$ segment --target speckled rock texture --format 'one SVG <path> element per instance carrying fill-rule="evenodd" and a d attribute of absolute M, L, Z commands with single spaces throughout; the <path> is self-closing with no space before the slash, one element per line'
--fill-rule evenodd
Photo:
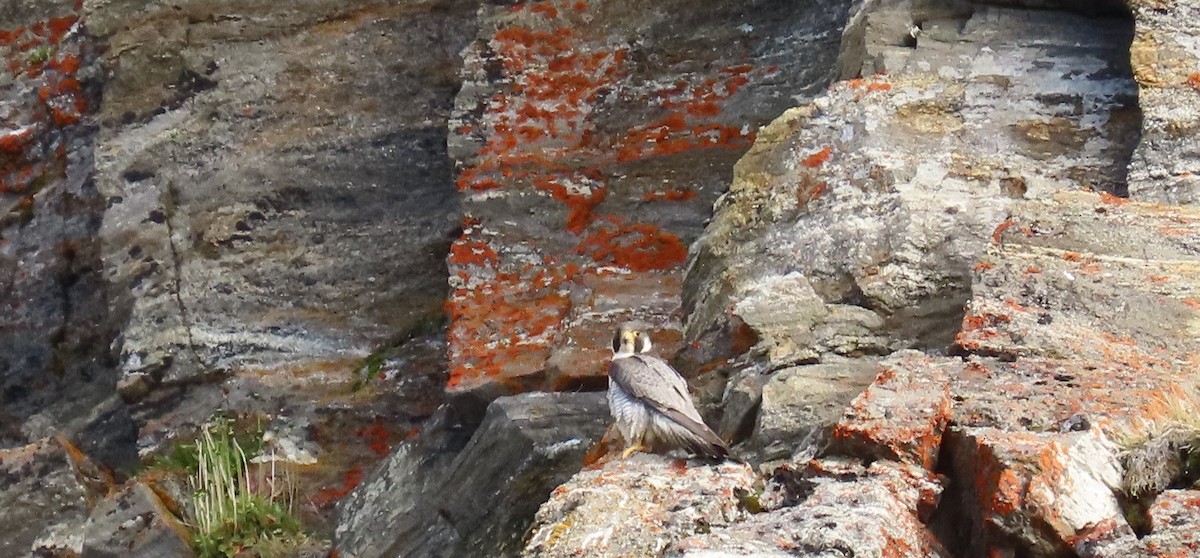
<path fill-rule="evenodd" d="M 1166 432 L 1191 434 L 1200 405 L 1194 370 L 1200 362 L 1200 214 L 1195 210 L 1200 91 L 1200 5 L 1195 1 L 753 0 L 701 3 L 678 0 L 395 1 L 17 0 L 0 5 L 0 530 L 2 556 L 171 555 L 186 553 L 157 496 L 136 480 L 114 495 L 110 467 L 121 478 L 219 410 L 262 428 L 270 455 L 294 472 L 314 553 L 332 536 L 338 556 L 799 556 L 1040 558 L 1196 555 L 1196 472 L 1186 465 L 1195 436 L 1164 446 L 1175 455 L 1130 458 Z M 655 351 L 689 375 L 704 415 L 751 463 L 708 464 L 646 454 L 618 460 L 602 441 L 608 415 L 600 389 L 612 327 L 638 317 L 654 328 Z"/>
<path fill-rule="evenodd" d="M 732 463 L 709 465 L 646 454 L 636 454 L 628 459 L 610 461 L 596 468 L 582 472 L 555 490 L 550 500 L 539 510 L 522 557 L 551 558 L 583 555 L 596 556 L 660 556 L 674 543 L 690 536 L 717 530 L 749 517 L 739 496 L 750 493 L 756 476 L 747 465 Z"/>
<path fill-rule="evenodd" d="M 1129 172 L 1129 190 L 1135 197 L 1167 203 L 1190 204 L 1200 201 L 1200 142 L 1196 137 L 1200 126 L 1200 29 L 1193 23 L 1200 14 L 1200 7 L 1193 2 L 1166 2 L 1155 0 L 1128 0 L 1136 22 L 1136 32 L 1130 54 L 1139 88 L 1139 102 L 1143 118 L 1141 140 L 1136 149 Z"/>
<path fill-rule="evenodd" d="M 464 557 L 487 556 L 516 556 L 535 512 L 552 491 L 580 468 L 586 450 L 601 437 L 610 422 L 603 394 L 533 393 L 496 399 L 488 408 L 486 416 L 465 446 L 456 443 L 453 422 L 447 420 L 441 433 L 426 434 L 419 442 L 404 444 L 363 481 L 355 491 L 340 504 L 341 516 L 334 543 L 343 556 L 361 558 L 404 556 Z"/>
<path fill-rule="evenodd" d="M 75 447 L 61 437 L 56 439 L 45 439 L 26 446 L 0 450 L 0 501 L 0 555 L 17 557 L 30 556 L 75 556 L 80 552 L 83 542 L 83 529 L 92 505 L 104 498 L 111 485 L 111 477 L 107 477 Z"/>
<path fill-rule="evenodd" d="M 98 129 L 92 118 L 100 101 L 101 70 L 95 44 L 87 38 L 81 19 L 81 2 L 7 2 L 0 12 L 0 200 L 0 344 L 0 447 L 17 447 L 66 431 L 83 450 L 116 468 L 137 462 L 132 442 L 136 430 L 125 407 L 115 395 L 116 376 L 109 346 L 121 325 L 111 311 L 103 270 L 103 242 L 97 237 L 106 205 L 94 182 L 94 147 Z"/>
<path fill-rule="evenodd" d="M 774 471 L 760 500 L 765 507 L 747 519 L 728 526 L 717 526 L 708 533 L 690 536 L 674 544 L 664 555 L 675 557 L 761 556 L 766 557 L 800 556 L 805 557 L 862 556 L 929 558 L 951 556 L 923 525 L 937 505 L 943 486 L 935 476 L 918 467 L 881 460 L 867 467 L 856 461 L 836 460 L 815 460 L 798 469 L 782 467 Z"/>
<path fill-rule="evenodd" d="M 1153 529 L 1151 533 L 1140 539 L 1131 537 L 1114 523 L 1099 524 L 1086 536 L 1075 542 L 1072 549 L 1082 558 L 1112 558 L 1132 556 L 1151 558 L 1180 558 L 1196 555 L 1200 548 L 1200 535 L 1194 527 L 1200 522 L 1197 513 L 1200 509 L 1200 490 L 1166 490 L 1158 496 L 1149 510 L 1148 517 Z"/>
<path fill-rule="evenodd" d="M 828 0 L 801 3 L 766 0 L 714 4 L 698 10 L 692 2 L 623 0 L 545 0 L 481 7 L 478 37 L 464 52 L 464 86 L 456 99 L 449 148 L 459 170 L 457 185 L 464 209 L 463 231 L 450 253 L 450 391 L 457 396 L 486 400 L 497 395 L 532 389 L 570 389 L 578 386 L 601 387 L 611 333 L 621 321 L 638 318 L 659 331 L 655 341 L 667 356 L 680 345 L 679 292 L 687 247 L 701 231 L 714 199 L 726 188 L 733 164 L 754 140 L 756 128 L 835 78 L 833 66 L 850 1 Z"/>
<path fill-rule="evenodd" d="M 140 483 L 132 483 L 94 507 L 84 529 L 81 558 L 163 558 L 167 557 L 190 558 L 196 556 L 190 545 L 190 534 L 148 485 Z"/>

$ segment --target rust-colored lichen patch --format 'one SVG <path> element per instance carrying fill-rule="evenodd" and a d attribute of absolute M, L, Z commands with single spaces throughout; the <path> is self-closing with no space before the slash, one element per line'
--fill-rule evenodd
<path fill-rule="evenodd" d="M 449 128 L 475 150 L 463 156 L 456 184 L 464 199 L 485 207 L 454 243 L 448 260 L 453 290 L 445 306 L 449 318 L 450 389 L 489 388 L 489 393 L 576 387 L 605 372 L 596 364 L 606 344 L 579 321 L 596 298 L 621 299 L 630 284 L 658 285 L 654 297 L 674 288 L 664 281 L 681 268 L 688 254 L 678 223 L 656 224 L 632 209 L 649 202 L 697 203 L 697 184 L 641 181 L 647 168 L 669 167 L 695 151 L 748 149 L 755 137 L 751 127 L 727 115 L 727 106 L 750 85 L 779 74 L 777 66 L 759 67 L 746 61 L 749 55 L 736 55 L 699 72 L 692 71 L 650 81 L 629 62 L 638 45 L 597 27 L 588 2 L 542 0 L 487 8 L 496 30 L 468 50 L 478 85 L 477 109 L 457 113 Z M 495 205 L 510 202 L 522 212 L 528 210 L 545 230 L 515 230 Z M 653 110 L 628 110 L 646 104 Z"/>
<path fill-rule="evenodd" d="M 607 224 L 598 228 L 580 243 L 576 250 L 578 254 L 588 256 L 600 265 L 613 265 L 639 272 L 667 270 L 681 265 L 687 257 L 687 249 L 676 235 L 663 231 L 655 225 L 637 223 L 633 224 L 623 224 L 619 219 L 611 218 Z"/>
<path fill-rule="evenodd" d="M 24 26 L 0 30 L 0 49 L 10 81 L 21 84 L 13 90 L 29 91 L 31 95 L 24 99 L 8 98 L 13 110 L 7 120 L 8 128 L 0 128 L 0 193 L 21 196 L 13 208 L 27 214 L 32 211 L 33 194 L 61 176 L 66 164 L 65 136 L 69 133 L 65 129 L 78 123 L 91 108 L 77 75 L 81 65 L 81 48 L 78 40 L 67 40 L 67 35 L 79 21 L 78 13 L 68 13 Z"/>
<path fill-rule="evenodd" d="M 801 162 L 804 167 L 815 168 L 821 166 L 830 159 L 832 152 L 832 147 L 826 146 L 820 150 L 804 158 Z"/>
<path fill-rule="evenodd" d="M 361 483 L 364 478 L 364 470 L 360 467 L 354 467 L 344 473 L 339 486 L 327 487 L 319 491 L 310 499 L 310 503 L 317 508 L 324 508 L 332 505 L 339 501 L 347 495 L 356 487 Z"/>

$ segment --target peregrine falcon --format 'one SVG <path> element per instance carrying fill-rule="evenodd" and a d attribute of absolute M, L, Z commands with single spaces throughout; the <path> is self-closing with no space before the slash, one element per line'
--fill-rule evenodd
<path fill-rule="evenodd" d="M 729 455 L 729 449 L 725 442 L 706 425 L 695 408 L 688 392 L 686 380 L 664 360 L 647 354 L 652 347 L 649 335 L 627 323 L 618 329 L 613 339 L 613 355 L 608 373 L 609 377 L 608 402 L 617 427 L 629 445 L 622 454 L 624 458 L 639 450 L 684 448 L 696 454 L 715 459 L 723 459 Z"/>

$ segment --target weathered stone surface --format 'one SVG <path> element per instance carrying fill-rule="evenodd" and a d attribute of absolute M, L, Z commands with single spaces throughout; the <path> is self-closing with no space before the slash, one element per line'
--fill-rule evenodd
<path fill-rule="evenodd" d="M 682 264 L 715 199 L 727 184 L 729 168 L 754 139 L 754 129 L 794 102 L 793 96 L 811 94 L 831 80 L 841 26 L 851 2 L 840 0 L 800 3 L 765 1 L 714 4 L 700 11 L 690 2 L 592 1 L 547 0 L 482 7 L 478 40 L 465 52 L 466 79 L 457 101 L 449 152 L 461 169 L 458 185 L 466 216 L 463 232 L 450 251 L 450 391 L 484 399 L 519 390 L 602 385 L 609 342 L 616 323 L 637 317 L 660 332 L 653 341 L 665 356 L 674 353 L 680 342 L 679 294 Z"/>
<path fill-rule="evenodd" d="M 965 553 L 1015 552 L 1041 556 L 1058 555 L 1104 531 L 1124 536 L 1132 532 L 1117 501 L 1123 471 L 1112 438 L 1144 437 L 1153 424 L 1179 420 L 1176 409 L 1193 407 L 1200 398 L 1192 380 L 1197 344 L 1185 325 L 1195 322 L 1198 310 L 1188 303 L 1198 290 L 1194 268 L 1198 260 L 1194 210 L 1131 202 L 1104 195 L 1065 192 L 1046 199 L 1015 204 L 1012 214 L 997 230 L 987 256 L 975 269 L 974 293 L 956 343 L 961 352 L 972 354 L 951 377 L 951 390 L 956 396 L 945 454 L 950 455 L 950 476 L 964 479 L 947 496 L 959 517 L 968 517 Z"/>
<path fill-rule="evenodd" d="M 988 552 L 1023 552 L 1035 556 L 1055 556 L 1067 551 L 1074 540 L 1096 524 L 1114 524 L 1131 533 L 1115 495 L 1122 481 L 1116 446 L 1097 428 L 1075 433 L 1008 432 L 989 428 L 967 428 L 951 431 L 949 443 L 954 477 L 969 480 L 960 489 L 965 500 L 974 500 L 968 510 L 966 525 L 970 527 L 968 555 L 982 555 Z"/>
<path fill-rule="evenodd" d="M 1136 34 L 1130 50 L 1130 57 L 1139 88 L 1139 106 L 1142 112 L 1141 138 L 1129 169 L 1129 192 L 1134 198 L 1169 203 L 1193 204 L 1200 200 L 1200 140 L 1196 139 L 1200 126 L 1200 32 L 1193 23 L 1200 15 L 1200 5 L 1187 1 L 1165 2 L 1153 0 L 1127 0 L 1133 12 L 1136 23 Z"/>
<path fill-rule="evenodd" d="M 584 555 L 597 556 L 659 556 L 674 542 L 696 534 L 730 525 L 748 516 L 738 496 L 750 490 L 755 478 L 750 468 L 742 464 L 701 465 L 694 462 L 676 461 L 652 454 L 636 454 L 627 459 L 609 461 L 600 468 L 581 472 L 555 490 L 550 500 L 538 511 L 535 524 L 522 557 L 550 558 Z"/>
<path fill-rule="evenodd" d="M 824 354 L 874 354 L 906 347 L 944 349 L 957 327 L 962 303 L 968 298 L 971 270 L 1015 198 L 1042 198 L 1055 191 L 1085 188 L 1121 191 L 1126 162 L 1136 137 L 1136 87 L 1129 72 L 1126 49 L 1131 33 L 1129 21 L 1087 18 L 1070 14 L 977 7 L 956 19 L 925 20 L 914 47 L 890 47 L 883 54 L 887 75 L 839 83 L 810 104 L 789 111 L 759 132 L 756 144 L 738 164 L 730 191 L 718 202 L 715 217 L 693 250 L 684 290 L 687 360 L 703 364 L 729 356 L 743 323 L 781 360 Z"/>
<path fill-rule="evenodd" d="M 188 557 L 195 556 L 189 541 L 189 533 L 163 504 L 151 488 L 143 483 L 132 483 L 97 505 L 92 511 L 84 530 L 81 558 L 135 558 Z"/>
<path fill-rule="evenodd" d="M 757 514 L 727 526 L 715 526 L 710 533 L 695 535 L 673 545 L 665 555 L 682 557 L 789 556 L 819 557 L 850 556 L 873 557 L 951 557 L 922 523 L 937 504 L 942 487 L 938 479 L 921 468 L 887 461 L 878 461 L 867 467 L 853 461 L 817 460 L 800 469 L 783 468 L 776 471 L 769 489 L 779 492 L 787 506 Z"/>
<path fill-rule="evenodd" d="M 1200 552 L 1200 535 L 1195 528 L 1200 522 L 1200 490 L 1167 490 L 1157 496 L 1148 513 L 1151 531 L 1139 539 L 1126 530 L 1115 529 L 1110 525 L 1100 525 L 1087 536 L 1075 542 L 1073 549 L 1081 558 L 1112 558 L 1134 556 L 1153 558 L 1168 558 L 1193 556 Z"/>
<path fill-rule="evenodd" d="M 762 401 L 755 428 L 749 443 L 753 448 L 761 448 L 761 458 L 766 460 L 792 456 L 795 452 L 804 450 L 806 442 L 815 445 L 828 443 L 831 431 L 844 414 L 847 407 L 875 378 L 878 371 L 875 359 L 847 359 L 813 365 L 787 368 L 774 373 L 762 388 Z"/>
<path fill-rule="evenodd" d="M 950 417 L 951 397 L 948 369 L 954 369 L 957 363 L 936 362 L 943 359 L 930 358 L 916 351 L 904 351 L 894 355 L 879 365 L 880 371 L 870 386 L 850 403 L 845 413 L 833 428 L 831 436 L 832 452 L 869 458 L 888 459 L 921 467 L 929 471 L 935 471 L 943 434 Z"/>
<path fill-rule="evenodd" d="M 0 501 L 0 555 L 17 557 L 40 553 L 53 556 L 65 553 L 78 553 L 83 542 L 82 530 L 88 515 L 89 504 L 104 496 L 110 481 L 98 476 L 98 470 L 72 446 L 60 438 L 44 440 L 22 447 L 0 450 Z"/>
<path fill-rule="evenodd" d="M 91 119 L 99 102 L 100 69 L 96 63 L 96 46 L 84 30 L 81 6 L 74 2 L 13 2 L 0 9 L 0 203 L 0 347 L 0 408 L 0 447 L 20 446 L 64 431 L 86 451 L 114 468 L 128 468 L 137 462 L 133 442 L 135 431 L 127 409 L 115 397 L 116 377 L 109 348 L 119 325 L 105 293 L 101 244 L 96 235 L 104 209 L 104 199 L 96 190 L 93 173 L 93 150 L 97 129 Z"/>
<path fill-rule="evenodd" d="M 351 367 L 375 348 L 439 316 L 444 296 L 446 236 L 457 212 L 445 143 L 445 125 L 457 81 L 458 53 L 473 32 L 472 2 L 373 4 L 366 2 L 213 3 L 201 0 L 181 3 L 99 2 L 89 14 L 89 29 L 108 47 L 102 63 L 110 73 L 100 117 L 104 125 L 97 149 L 97 186 L 110 203 L 100 232 L 113 305 L 126 309 L 120 357 L 124 396 L 140 400 L 159 382 L 186 382 L 240 370 L 300 366 Z"/>
<path fill-rule="evenodd" d="M 979 265 L 974 298 L 971 302 L 956 344 L 974 353 L 1013 356 L 1033 355 L 1054 358 L 1080 358 L 1152 370 L 1172 367 L 1171 359 L 1200 354 L 1200 341 L 1190 325 L 1200 311 L 1200 287 L 1194 278 L 1200 265 L 1200 214 L 1187 208 L 1127 202 L 1119 198 L 1082 194 L 1061 194 L 1053 200 L 1025 203 L 996 230 L 996 244 Z"/>
<path fill-rule="evenodd" d="M 578 470 L 588 446 L 601 437 L 609 421 L 605 398 L 599 393 L 567 394 L 535 393 L 496 399 L 489 407 L 483 422 L 460 451 L 434 439 L 403 445 L 339 505 L 341 517 L 335 538 L 335 546 L 343 555 L 364 558 L 387 556 L 511 556 L 519 553 L 523 536 L 540 504 L 550 496 L 551 491 Z"/>

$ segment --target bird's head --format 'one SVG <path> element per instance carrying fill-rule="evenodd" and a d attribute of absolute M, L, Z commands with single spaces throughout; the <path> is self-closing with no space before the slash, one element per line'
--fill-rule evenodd
<path fill-rule="evenodd" d="M 636 324 L 623 324 L 616 332 L 612 341 L 612 346 L 614 355 L 619 357 L 645 353 L 649 352 L 652 347 L 651 341 L 649 335 Z"/>

